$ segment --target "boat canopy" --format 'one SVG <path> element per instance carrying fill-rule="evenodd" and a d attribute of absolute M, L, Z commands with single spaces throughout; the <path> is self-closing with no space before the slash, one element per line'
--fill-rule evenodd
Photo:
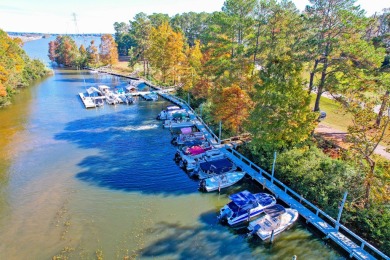
<path fill-rule="evenodd" d="M 218 174 L 230 171 L 233 167 L 233 163 L 230 160 L 226 159 L 218 159 L 220 160 L 215 160 L 207 162 L 200 163 L 200 168 L 203 172 L 207 172 L 210 171 L 214 173 Z"/>
<path fill-rule="evenodd" d="M 90 95 L 94 93 L 94 92 L 101 93 L 101 91 L 100 91 L 96 88 L 95 87 L 91 87 L 87 89 L 87 93 Z"/>
<path fill-rule="evenodd" d="M 198 155 L 204 153 L 206 150 L 200 146 L 194 146 L 190 148 L 188 148 L 188 152 L 192 155 Z"/>
<path fill-rule="evenodd" d="M 185 113 L 176 112 L 178 113 L 174 113 L 173 112 L 172 117 L 178 119 L 179 118 L 183 118 L 187 117 L 187 114 Z"/>
<path fill-rule="evenodd" d="M 283 206 L 279 204 L 276 204 L 272 206 L 264 209 L 264 212 L 272 218 L 278 217 L 278 216 L 283 214 L 287 211 L 286 210 Z"/>
<path fill-rule="evenodd" d="M 185 127 L 187 128 L 182 128 L 180 129 L 182 134 L 188 134 L 192 133 L 192 128 L 190 127 Z"/>
<path fill-rule="evenodd" d="M 169 105 L 171 106 L 167 106 L 166 109 L 168 111 L 174 110 L 178 110 L 181 108 L 179 106 L 173 105 Z"/>
<path fill-rule="evenodd" d="M 249 204 L 253 204 L 252 203 L 257 201 L 256 197 L 253 194 L 246 190 L 243 191 L 229 196 L 229 197 L 237 206 L 242 207 Z"/>

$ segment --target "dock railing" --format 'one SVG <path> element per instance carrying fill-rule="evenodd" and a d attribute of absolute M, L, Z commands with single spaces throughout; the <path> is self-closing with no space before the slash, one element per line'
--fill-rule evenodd
<path fill-rule="evenodd" d="M 201 123 L 207 130 L 210 134 L 215 140 L 215 141 L 219 143 L 220 141 L 219 137 L 215 134 L 203 120 L 189 104 L 184 100 L 176 96 L 173 97 L 185 105 L 194 115 Z"/>
<path fill-rule="evenodd" d="M 260 176 L 267 179 L 280 188 L 284 190 L 284 192 L 292 197 L 301 203 L 303 202 L 310 207 L 306 207 L 318 216 L 320 217 L 323 216 L 334 225 L 337 231 L 343 231 L 343 234 L 348 236 L 348 238 L 353 239 L 360 242 L 360 249 L 368 248 L 384 259 L 388 259 L 390 258 L 370 244 L 343 225 L 339 223 L 333 218 L 313 204 L 309 201 L 277 179 L 273 176 L 258 166 L 246 157 L 234 149 L 232 148 L 225 149 L 230 152 L 244 162 L 251 168 L 258 171 L 257 172 Z"/>
<path fill-rule="evenodd" d="M 329 238 L 330 234 L 335 232 L 339 232 L 343 235 L 357 244 L 360 243 L 359 247 L 363 250 L 369 249 L 369 253 L 374 253 L 378 256 L 382 257 L 383 259 L 390 260 L 390 258 L 360 237 L 343 225 L 338 222 L 333 218 L 306 199 L 300 194 L 299 194 L 290 188 L 273 176 L 254 163 L 249 159 L 231 147 L 225 146 L 225 150 L 229 152 L 256 172 L 254 175 L 249 174 L 255 179 L 259 177 L 266 179 L 283 191 L 286 194 L 295 200 L 317 216 L 334 227 L 333 232 L 328 232 L 326 238 Z M 220 139 L 208 126 L 203 120 L 187 102 L 179 97 L 167 94 L 163 97 L 183 107 L 184 106 L 191 111 L 216 142 L 220 143 Z M 351 253 L 350 257 L 354 256 L 360 258 L 353 253 Z M 310 219 L 307 219 L 307 223 L 311 223 Z M 260 184 L 266 185 L 259 180 L 258 180 Z M 275 194 L 277 198 L 279 194 Z"/>

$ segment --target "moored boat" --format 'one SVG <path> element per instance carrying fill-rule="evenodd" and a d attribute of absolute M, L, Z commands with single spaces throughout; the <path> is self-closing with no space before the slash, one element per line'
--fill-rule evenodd
<path fill-rule="evenodd" d="M 264 209 L 265 216 L 250 222 L 248 226 L 248 231 L 249 229 L 251 235 L 255 234 L 263 240 L 267 240 L 271 238 L 273 232 L 274 236 L 279 234 L 287 229 L 291 227 L 298 218 L 299 214 L 296 209 L 289 208 L 285 208 L 281 205 L 277 204 L 270 207 Z"/>
<path fill-rule="evenodd" d="M 188 117 L 184 117 L 180 116 L 182 117 L 175 117 L 169 120 L 165 120 L 163 126 L 165 128 L 181 128 L 192 127 L 196 124 Z"/>
<path fill-rule="evenodd" d="M 204 179 L 200 181 L 199 186 L 200 190 L 208 192 L 214 191 L 234 185 L 244 177 L 246 173 L 241 171 L 233 171 L 223 174 Z"/>
<path fill-rule="evenodd" d="M 218 217 L 221 222 L 226 222 L 228 225 L 233 226 L 245 223 L 258 216 L 263 212 L 265 208 L 272 206 L 276 204 L 276 199 L 272 195 L 265 193 L 261 193 L 253 194 L 246 190 L 241 192 L 234 194 L 229 197 L 232 200 L 222 208 L 221 208 L 219 217 Z"/>
<path fill-rule="evenodd" d="M 158 94 L 154 92 L 150 92 L 150 93 L 140 95 L 146 100 L 149 101 L 157 101 L 158 99 Z"/>
<path fill-rule="evenodd" d="M 86 96 L 82 93 L 79 93 L 79 95 L 86 109 L 87 108 L 93 108 L 97 106 L 94 101 L 92 97 Z"/>
<path fill-rule="evenodd" d="M 210 161 L 200 162 L 194 170 L 190 175 L 192 177 L 196 177 L 200 179 L 205 179 L 231 171 L 235 170 L 237 169 L 236 165 L 226 158 L 221 158 L 223 159 L 218 159 Z"/>
<path fill-rule="evenodd" d="M 189 141 L 199 140 L 203 141 L 206 140 L 204 133 L 200 132 L 192 132 L 192 129 L 189 127 L 185 127 L 187 128 L 182 128 L 180 129 L 181 133 L 177 135 L 172 138 L 171 143 L 174 145 L 181 145 Z"/>
<path fill-rule="evenodd" d="M 170 105 L 168 106 L 158 114 L 156 119 L 161 120 L 172 119 L 168 117 L 170 116 L 168 115 L 172 114 L 177 111 L 182 109 L 178 106 L 176 105 Z M 182 111 L 185 112 L 185 111 L 186 110 Z"/>

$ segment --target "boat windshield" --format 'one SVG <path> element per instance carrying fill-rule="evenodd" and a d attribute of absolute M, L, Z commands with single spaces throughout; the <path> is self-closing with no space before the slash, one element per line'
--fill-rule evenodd
<path fill-rule="evenodd" d="M 239 210 L 239 208 L 232 200 L 229 204 L 228 202 L 228 207 L 234 212 L 238 212 Z"/>

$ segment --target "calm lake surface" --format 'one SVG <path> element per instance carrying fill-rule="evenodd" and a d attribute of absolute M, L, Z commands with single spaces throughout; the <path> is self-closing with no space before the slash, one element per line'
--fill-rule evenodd
<path fill-rule="evenodd" d="M 167 105 L 167 101 L 150 102 L 139 100 L 134 104 L 111 106 L 107 105 L 103 108 L 86 110 L 77 96 L 78 92 L 85 92 L 86 87 L 104 84 L 111 86 L 126 85 L 126 81 L 115 77 L 104 75 L 92 75 L 85 71 L 55 69 L 55 74 L 23 91 L 13 99 L 13 105 L 0 110 L 0 259 L 50 259 L 56 255 L 73 259 L 95 259 L 99 256 L 110 259 L 291 259 L 294 254 L 300 259 L 341 259 L 340 255 L 310 233 L 302 223 L 297 223 L 293 228 L 277 237 L 273 245 L 252 239 L 247 239 L 244 231 L 231 229 L 219 224 L 216 217 L 220 208 L 227 203 L 229 194 L 245 189 L 260 193 L 260 188 L 247 180 L 220 193 L 201 193 L 197 191 L 198 183 L 190 179 L 173 161 L 175 149 L 170 143 L 171 135 L 155 118 L 159 111 Z M 31 56 L 40 58 L 47 62 L 47 46 L 49 38 L 26 43 L 24 48 Z"/>

